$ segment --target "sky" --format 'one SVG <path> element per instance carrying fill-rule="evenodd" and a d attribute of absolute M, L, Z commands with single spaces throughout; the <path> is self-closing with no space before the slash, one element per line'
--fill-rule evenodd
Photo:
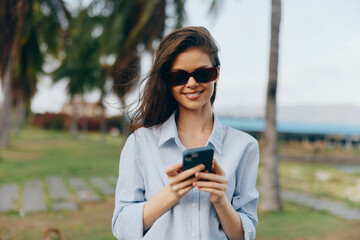
<path fill-rule="evenodd" d="M 278 72 L 278 90 L 277 101 L 280 106 L 352 104 L 360 106 L 360 99 L 359 95 L 360 83 L 360 0 L 303 0 L 299 1 L 282 0 L 282 15 L 280 31 L 279 65 Z M 193 25 L 206 27 L 211 33 L 220 47 L 221 70 L 216 100 L 214 106 L 215 111 L 221 113 L 230 113 L 241 109 L 264 108 L 266 96 L 266 90 L 268 78 L 268 70 L 270 39 L 270 26 L 271 0 L 223 0 L 217 15 L 209 13 L 209 1 L 201 0 L 191 0 L 186 3 L 187 20 L 185 26 Z M 68 99 L 65 93 L 66 81 L 53 84 L 49 78 L 43 78 L 38 85 L 38 92 L 33 99 L 31 107 L 34 112 L 58 112 Z M 110 114 L 115 114 L 119 112 L 116 108 L 117 99 L 113 95 L 109 95 L 106 100 L 110 107 Z M 94 102 L 100 97 L 98 91 L 86 95 L 86 100 Z M 151 66 L 151 57 L 144 57 L 143 64 L 144 74 Z M 129 102 L 137 96 L 136 91 L 129 98 Z"/>

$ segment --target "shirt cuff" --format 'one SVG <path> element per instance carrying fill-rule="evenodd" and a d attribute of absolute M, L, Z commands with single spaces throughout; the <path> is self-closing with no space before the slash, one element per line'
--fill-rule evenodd
<path fill-rule="evenodd" d="M 254 240 L 256 235 L 255 226 L 254 227 L 253 223 L 246 214 L 239 212 L 237 213 L 239 214 L 242 224 L 242 226 L 244 230 L 244 236 L 245 240 Z"/>
<path fill-rule="evenodd" d="M 145 204 L 145 202 L 141 202 L 139 203 L 135 203 L 125 206 L 118 216 L 118 223 L 114 232 L 114 234 L 117 238 L 118 239 L 127 239 L 132 240 L 139 239 L 143 238 L 143 208 Z"/>

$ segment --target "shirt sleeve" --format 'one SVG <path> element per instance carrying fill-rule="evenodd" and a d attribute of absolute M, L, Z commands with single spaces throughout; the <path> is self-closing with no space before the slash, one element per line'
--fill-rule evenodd
<path fill-rule="evenodd" d="M 128 137 L 128 138 L 121 152 L 119 168 L 119 177 L 117 183 L 115 197 L 115 207 L 112 220 L 112 232 L 117 239 L 141 239 L 143 236 L 143 208 L 145 203 L 144 192 L 144 183 L 141 172 L 139 153 L 134 133 Z"/>
<path fill-rule="evenodd" d="M 241 219 L 242 225 L 244 230 L 244 234 L 245 240 L 251 240 L 255 239 L 256 232 L 255 228 L 258 222 L 257 211 L 257 207 L 259 198 L 259 194 L 256 188 L 257 175 L 259 162 L 259 149 L 258 144 L 255 139 L 252 143 L 247 146 L 241 160 L 236 173 L 237 179 L 235 192 L 232 200 L 232 204 L 234 208 L 238 213 Z"/>

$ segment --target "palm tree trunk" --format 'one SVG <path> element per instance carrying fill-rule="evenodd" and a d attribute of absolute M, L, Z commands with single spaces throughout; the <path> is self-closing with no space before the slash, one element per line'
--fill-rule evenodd
<path fill-rule="evenodd" d="M 80 105 L 81 107 L 82 115 L 81 119 L 82 123 L 83 136 L 84 140 L 87 140 L 88 134 L 88 120 L 87 111 L 86 113 L 87 108 L 84 98 L 84 96 L 82 96 L 82 104 Z"/>
<path fill-rule="evenodd" d="M 13 43 L 11 46 L 11 50 L 8 58 L 8 62 L 6 68 L 6 73 L 4 77 L 4 100 L 1 119 L 0 140 L 0 145 L 5 146 L 10 146 L 10 140 L 9 133 L 11 125 L 11 103 L 12 99 L 11 92 L 11 85 L 13 69 L 13 65 L 16 61 L 21 47 L 21 39 L 24 21 L 24 8 L 25 8 L 23 0 L 18 0 L 16 4 L 16 9 L 17 19 L 15 35 Z"/>
<path fill-rule="evenodd" d="M 72 122 L 70 130 L 71 135 L 76 138 L 78 134 L 78 120 L 77 107 L 75 101 L 73 97 L 71 97 L 72 113 Z"/>
<path fill-rule="evenodd" d="M 6 70 L 4 75 L 4 79 L 3 94 L 4 98 L 2 112 L 1 116 L 0 137 L 0 151 L 2 146 L 3 147 L 9 146 L 10 141 L 9 140 L 9 134 L 11 118 L 11 89 L 12 69 L 12 65 L 13 65 L 11 53 L 9 56 L 7 65 Z"/>
<path fill-rule="evenodd" d="M 270 56 L 269 65 L 269 77 L 267 90 L 266 111 L 265 120 L 266 118 L 266 126 L 264 134 L 264 144 L 262 154 L 263 163 L 262 186 L 261 190 L 262 192 L 262 200 L 260 203 L 260 208 L 265 211 L 281 210 L 282 209 L 280 197 L 280 189 L 278 171 L 279 160 L 278 147 L 278 134 L 276 126 L 276 99 L 278 64 L 279 35 L 281 15 L 281 0 L 272 0 L 271 34 Z"/>
<path fill-rule="evenodd" d="M 20 129 L 23 122 L 24 111 L 25 107 L 24 101 L 23 92 L 19 91 L 16 100 L 15 110 L 14 113 L 15 113 L 14 118 L 14 125 L 13 130 L 15 134 L 18 133 L 19 129 Z"/>
<path fill-rule="evenodd" d="M 123 109 L 123 116 L 121 124 L 122 132 L 122 134 L 127 135 L 129 134 L 129 130 L 128 132 L 129 126 L 129 120 L 127 118 L 127 114 L 125 110 L 126 108 L 126 104 L 124 98 L 122 98 L 121 101 L 121 109 Z"/>
<path fill-rule="evenodd" d="M 105 112 L 105 108 L 103 104 L 101 102 L 101 107 L 100 124 L 100 132 L 101 136 L 100 139 L 100 143 L 102 146 L 105 145 L 106 139 L 106 123 Z"/>

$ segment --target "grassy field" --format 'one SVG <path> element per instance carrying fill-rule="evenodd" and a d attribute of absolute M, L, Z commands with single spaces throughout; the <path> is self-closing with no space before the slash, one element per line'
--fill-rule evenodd
<path fill-rule="evenodd" d="M 23 183 L 25 179 L 34 178 L 44 179 L 49 175 L 57 174 L 63 177 L 76 176 L 86 178 L 93 175 L 102 176 L 117 175 L 119 156 L 125 138 L 108 136 L 106 145 L 101 146 L 99 136 L 91 133 L 86 141 L 81 137 L 74 139 L 64 132 L 45 131 L 36 129 L 25 129 L 12 138 L 12 144 L 10 148 L 4 150 L 0 162 L 0 184 L 7 182 Z M 114 197 L 105 197 L 101 203 L 83 203 L 78 211 L 69 211 L 37 213 L 21 216 L 17 212 L 4 213 L 0 214 L 0 239 L 40 239 L 43 231 L 48 227 L 54 227 L 60 229 L 68 239 L 113 239 L 110 228 L 110 224 L 114 203 Z M 257 239 L 269 240 L 280 239 L 294 239 L 298 240 L 311 239 L 360 239 L 360 226 L 359 221 L 350 221 L 305 207 L 285 202 L 283 211 L 266 213 L 259 212 L 259 224 L 257 228 Z M 348 174 L 340 172 L 333 166 L 314 164 L 307 164 L 288 161 L 280 163 L 280 181 L 283 188 L 309 193 L 322 197 L 342 201 L 347 201 L 350 205 L 357 206 L 358 202 L 355 198 L 351 200 L 341 195 L 347 191 L 355 191 L 360 178 L 359 174 Z"/>
<path fill-rule="evenodd" d="M 85 177 L 94 175 L 103 176 L 107 176 L 112 175 L 117 176 L 118 172 L 118 166 L 120 153 L 124 138 L 108 136 L 105 146 L 100 145 L 100 138 L 98 134 L 89 134 L 86 141 L 81 135 L 76 139 L 72 138 L 67 132 L 46 131 L 35 129 L 25 129 L 11 139 L 11 148 L 4 149 L 0 161 L 0 182 L 22 182 L 26 179 L 33 178 L 43 178 L 49 175 L 55 174 L 64 177 L 77 175 L 75 176 Z"/>

